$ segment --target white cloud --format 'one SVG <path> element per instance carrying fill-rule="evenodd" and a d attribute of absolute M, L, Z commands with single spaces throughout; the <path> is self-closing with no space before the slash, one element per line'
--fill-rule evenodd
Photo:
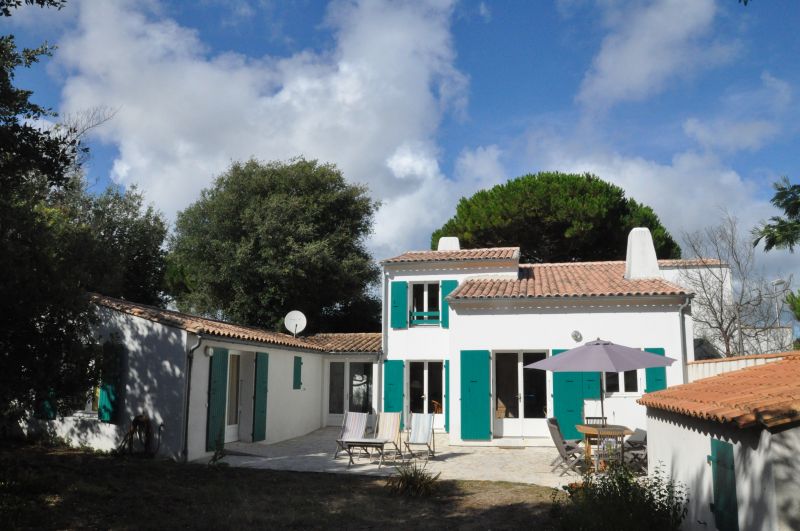
<path fill-rule="evenodd" d="M 122 184 L 139 183 L 151 199 L 172 218 L 233 161 L 254 157 L 264 160 L 285 159 L 299 155 L 337 164 L 350 181 L 367 184 L 384 206 L 378 218 L 372 248 L 378 256 L 426 244 L 429 234 L 451 212 L 455 191 L 439 170 L 434 135 L 444 112 L 464 112 L 468 79 L 456 69 L 449 25 L 452 8 L 449 1 L 406 3 L 366 0 L 359 2 L 336 2 L 329 7 L 327 23 L 334 36 L 334 47 L 318 53 L 306 51 L 287 57 L 248 58 L 234 53 L 214 53 L 206 48 L 194 30 L 140 8 L 138 3 L 103 2 L 82 4 L 76 29 L 62 39 L 57 59 L 66 72 L 62 108 L 69 113 L 102 104 L 119 110 L 113 120 L 94 132 L 101 141 L 115 145 L 120 152 L 113 164 L 112 177 Z"/>
<path fill-rule="evenodd" d="M 780 130 L 777 124 L 767 120 L 731 121 L 722 119 L 708 122 L 703 122 L 696 118 L 689 118 L 683 122 L 683 129 L 685 133 L 706 148 L 719 148 L 730 151 L 734 151 L 742 149 L 755 150 L 759 148 L 768 140 L 774 137 Z"/>
<path fill-rule="evenodd" d="M 634 7 L 627 3 L 623 9 L 613 2 L 606 5 L 605 21 L 611 28 L 582 83 L 577 99 L 587 109 L 602 111 L 621 101 L 639 100 L 659 92 L 673 79 L 698 67 L 712 65 L 729 60 L 734 52 L 730 45 L 700 42 L 711 28 L 715 13 L 714 0 L 657 0 L 641 7 Z"/>
<path fill-rule="evenodd" d="M 504 182 L 508 178 L 507 173 L 501 161 L 502 151 L 496 144 L 487 146 L 480 146 L 472 150 L 464 149 L 459 155 L 455 164 L 455 176 L 461 187 L 468 191 L 472 191 Z"/>
<path fill-rule="evenodd" d="M 479 5 L 478 10 L 480 17 L 486 22 L 490 22 L 492 18 L 492 14 L 490 9 L 486 3 L 482 1 Z"/>

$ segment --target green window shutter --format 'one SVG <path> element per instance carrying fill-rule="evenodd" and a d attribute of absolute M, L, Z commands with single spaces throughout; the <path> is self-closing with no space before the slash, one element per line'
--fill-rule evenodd
<path fill-rule="evenodd" d="M 449 434 L 450 407 L 450 371 L 449 360 L 445 360 L 444 364 L 445 376 L 445 431 Z"/>
<path fill-rule="evenodd" d="M 265 440 L 266 436 L 267 401 L 268 381 L 268 366 L 269 358 L 268 353 L 256 352 L 255 367 L 253 429 L 253 441 L 256 442 Z"/>
<path fill-rule="evenodd" d="M 655 368 L 649 368 L 645 370 L 646 376 L 646 387 L 645 392 L 652 392 L 664 389 L 667 387 L 666 382 L 666 367 L 657 367 Z M 661 348 L 645 348 L 644 350 L 651 353 L 663 356 L 665 355 L 665 349 Z"/>
<path fill-rule="evenodd" d="M 54 394 L 51 389 L 48 393 L 48 398 L 41 401 L 38 414 L 38 418 L 45 420 L 52 420 L 56 419 L 57 415 L 57 410 L 55 398 Z"/>
<path fill-rule="evenodd" d="M 449 328 L 449 305 L 446 298 L 458 285 L 458 280 L 442 280 L 440 289 L 441 295 L 440 313 L 441 325 L 445 329 Z"/>
<path fill-rule="evenodd" d="M 228 363 L 228 350 L 223 348 L 213 348 L 213 354 L 210 361 L 207 419 L 207 432 L 206 451 L 214 451 L 218 443 L 224 445 L 225 412 L 226 406 Z"/>
<path fill-rule="evenodd" d="M 600 399 L 601 387 L 601 373 L 597 372 L 587 372 L 582 374 L 583 399 Z"/>
<path fill-rule="evenodd" d="M 461 439 L 466 440 L 490 440 L 492 435 L 491 430 L 491 398 L 490 375 L 491 355 L 489 350 L 460 351 L 461 369 Z"/>
<path fill-rule="evenodd" d="M 293 389 L 298 390 L 302 388 L 302 357 L 298 356 L 294 356 L 293 377 Z"/>
<path fill-rule="evenodd" d="M 409 315 L 408 302 L 408 283 L 405 281 L 391 281 L 390 298 L 391 310 L 390 321 L 392 329 L 404 329 L 408 327 L 408 319 Z"/>
<path fill-rule="evenodd" d="M 116 423 L 119 403 L 117 388 L 113 383 L 102 383 L 99 388 L 98 405 L 98 418 L 101 422 L 110 423 Z"/>
<path fill-rule="evenodd" d="M 384 393 L 383 410 L 386 412 L 402 412 L 404 399 L 404 362 L 401 360 L 384 360 Z M 404 420 L 401 416 L 401 428 L 404 427 Z"/>
<path fill-rule="evenodd" d="M 721 531 L 738 531 L 738 506 L 736 488 L 736 481 L 733 444 L 727 442 L 711 438 L 711 454 L 708 458 L 712 467 L 713 502 L 711 508 L 715 518 L 716 528 Z"/>
<path fill-rule="evenodd" d="M 566 439 L 575 439 L 583 437 L 574 426 L 583 422 L 584 387 L 583 378 L 583 373 L 577 372 L 554 372 L 552 376 L 553 380 L 553 393 L 554 415 L 558 421 L 563 435 Z M 565 349 L 552 349 L 552 355 L 557 355 L 567 350 Z"/>

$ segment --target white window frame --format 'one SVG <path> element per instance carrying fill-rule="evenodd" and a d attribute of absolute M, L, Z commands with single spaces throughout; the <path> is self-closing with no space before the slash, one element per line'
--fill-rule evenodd
<path fill-rule="evenodd" d="M 615 373 L 618 375 L 618 379 L 620 390 L 618 391 L 605 391 L 605 397 L 618 396 L 640 396 L 643 394 L 642 375 L 642 369 L 636 369 L 636 391 L 629 391 L 625 386 L 625 372 Z M 605 379 L 605 374 L 603 376 Z"/>
<path fill-rule="evenodd" d="M 438 281 L 421 281 L 417 282 L 409 283 L 410 288 L 409 307 L 409 324 L 412 326 L 441 326 L 442 311 L 441 304 L 441 283 Z M 422 312 L 429 312 L 429 287 L 432 285 L 436 285 L 438 289 L 437 299 L 438 303 L 438 310 L 439 315 L 438 319 L 432 319 L 428 322 L 418 322 L 422 320 L 416 320 L 413 318 L 413 314 L 416 310 L 414 306 L 414 287 L 418 285 L 423 285 L 423 307 Z"/>

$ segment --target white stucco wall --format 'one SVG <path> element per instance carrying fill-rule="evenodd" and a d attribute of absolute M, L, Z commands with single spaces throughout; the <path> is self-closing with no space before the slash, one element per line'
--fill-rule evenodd
<path fill-rule="evenodd" d="M 721 424 L 649 408 L 647 414 L 649 472 L 654 473 L 659 466 L 673 479 L 686 485 L 689 489 L 689 510 L 683 529 L 715 529 L 715 520 L 709 504 L 713 501 L 712 470 L 707 458 L 711 452 L 711 439 L 716 438 L 733 444 L 739 523 L 739 530 L 765 531 L 777 529 L 776 496 L 771 447 L 771 436 L 768 431 L 759 429 L 739 429 Z"/>
<path fill-rule="evenodd" d="M 752 366 L 761 365 L 772 362 L 782 360 L 785 356 L 781 354 L 769 354 L 771 355 L 745 356 L 715 360 L 703 360 L 689 363 L 687 368 L 688 372 L 688 381 L 691 382 L 701 379 L 706 378 Z"/>
<path fill-rule="evenodd" d="M 213 452 L 206 452 L 207 413 L 210 358 L 206 353 L 206 347 L 220 347 L 243 355 L 240 367 L 242 381 L 240 405 L 242 413 L 239 433 L 241 438 L 243 432 L 251 433 L 252 419 L 251 409 L 252 399 L 252 385 L 247 383 L 253 370 L 252 355 L 255 351 L 269 353 L 266 435 L 265 444 L 273 443 L 307 434 L 322 427 L 323 354 L 319 354 L 272 347 L 268 345 L 243 344 L 221 341 L 217 339 L 204 339 L 201 346 L 195 353 L 192 371 L 191 401 L 189 419 L 189 429 L 188 460 L 207 459 Z M 292 390 L 295 355 L 303 358 L 302 377 L 302 389 Z M 192 334 L 189 341 L 192 345 L 197 341 Z"/>
<path fill-rule="evenodd" d="M 800 454 L 800 426 L 793 425 L 772 434 L 770 459 L 775 480 L 775 497 L 777 517 L 777 531 L 795 531 L 800 529 L 800 462 L 797 458 Z"/>
<path fill-rule="evenodd" d="M 681 301 L 677 298 L 672 305 L 645 300 L 638 306 L 630 297 L 624 305 L 598 300 L 567 302 L 542 301 L 538 302 L 494 301 L 482 304 L 466 303 L 453 303 L 455 318 L 451 318 L 450 341 L 451 385 L 450 436 L 451 444 L 466 444 L 461 440 L 460 401 L 460 350 L 518 351 L 547 351 L 549 356 L 553 349 L 569 349 L 598 337 L 624 345 L 643 348 L 650 347 L 664 347 L 666 356 L 678 360 L 666 370 L 668 386 L 683 383 L 683 371 L 678 307 Z M 610 421 L 634 428 L 645 428 L 644 408 L 634 402 L 642 393 L 608 396 L 605 412 Z M 553 412 L 552 375 L 548 372 L 548 416 Z M 599 413 L 599 401 L 588 401 L 586 414 Z M 639 390 L 645 389 L 645 374 L 642 369 L 639 373 Z M 575 329 L 584 336 L 578 343 L 570 335 Z M 691 328 L 687 332 L 687 350 L 691 351 Z"/>

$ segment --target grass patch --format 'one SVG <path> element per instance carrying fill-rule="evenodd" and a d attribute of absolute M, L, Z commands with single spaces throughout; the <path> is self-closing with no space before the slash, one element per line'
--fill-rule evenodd
<path fill-rule="evenodd" d="M 552 488 L 499 482 L 467 481 L 438 481 L 435 493 L 411 500 L 388 492 L 385 478 L 361 476 L 247 469 L 191 464 L 187 465 L 158 460 L 95 454 L 80 450 L 26 446 L 0 447 L 0 508 L 4 528 L 60 529 L 81 527 L 110 529 L 173 528 L 239 528 L 272 527 L 303 529 L 343 528 L 364 529 L 388 527 L 485 529 L 554 528 L 555 524 L 550 515 Z"/>

